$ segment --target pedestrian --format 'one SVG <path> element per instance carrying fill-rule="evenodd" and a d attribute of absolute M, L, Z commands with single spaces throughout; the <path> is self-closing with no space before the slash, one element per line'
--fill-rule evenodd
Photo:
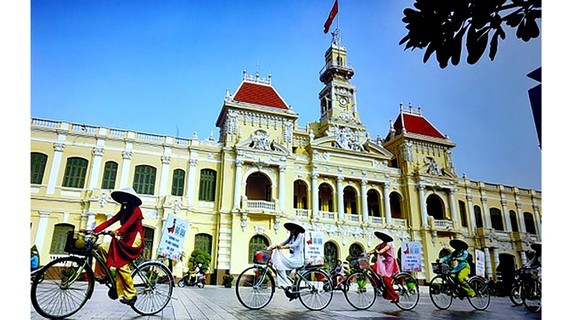
<path fill-rule="evenodd" d="M 376 254 L 376 263 L 373 267 L 374 271 L 381 277 L 384 283 L 385 291 L 383 297 L 393 303 L 399 302 L 399 297 L 392 285 L 392 276 L 400 271 L 395 254 L 394 255 L 393 239 L 389 234 L 379 231 L 374 231 L 375 236 L 381 240 L 381 243 L 372 250 L 368 252 L 369 255 Z"/>
<path fill-rule="evenodd" d="M 470 297 L 475 297 L 475 292 L 469 285 L 466 279 L 469 277 L 471 271 L 470 266 L 468 262 L 468 244 L 464 241 L 460 239 L 454 239 L 449 242 L 451 246 L 455 250 L 450 254 L 444 257 L 437 260 L 437 262 L 446 262 L 450 260 L 457 261 L 457 265 L 450 271 L 452 277 L 456 279 L 460 286 L 466 294 Z"/>
<path fill-rule="evenodd" d="M 31 249 L 31 271 L 33 271 L 39 268 L 40 263 L 39 258 L 39 252 L 36 245 L 34 244 Z"/>
<path fill-rule="evenodd" d="M 292 286 L 292 282 L 287 275 L 287 271 L 298 268 L 304 265 L 304 237 L 305 229 L 301 226 L 292 222 L 288 222 L 283 225 L 289 232 L 288 238 L 283 242 L 274 246 L 271 246 L 267 249 L 272 250 L 272 255 L 273 265 L 277 272 L 277 285 L 285 291 L 286 296 L 292 300 L 297 297 L 289 291 Z M 285 255 L 280 249 L 289 249 L 289 255 Z"/>
<path fill-rule="evenodd" d="M 119 221 L 121 225 L 117 230 L 111 232 L 112 239 L 108 247 L 101 245 L 97 249 L 103 258 L 108 268 L 112 267 L 116 267 L 116 283 L 117 295 L 120 299 L 121 303 L 132 305 L 136 302 L 137 297 L 130 271 L 130 263 L 141 255 L 144 248 L 144 244 L 142 222 L 143 216 L 139 207 L 143 202 L 132 188 L 128 187 L 111 193 L 111 197 L 122 206 L 119 212 L 93 229 L 93 233 L 99 233 L 115 223 Z M 106 283 L 105 274 L 101 266 L 96 265 L 95 270 L 95 278 L 101 283 Z"/>

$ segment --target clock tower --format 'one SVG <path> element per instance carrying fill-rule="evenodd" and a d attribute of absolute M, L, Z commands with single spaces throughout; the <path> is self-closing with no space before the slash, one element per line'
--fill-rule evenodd
<path fill-rule="evenodd" d="M 333 39 L 331 45 L 325 53 L 325 64 L 320 73 L 320 81 L 326 86 L 319 92 L 320 108 L 320 119 L 317 131 L 315 135 L 319 137 L 331 135 L 340 130 L 345 132 L 349 132 L 360 140 L 364 139 L 366 130 L 359 118 L 356 101 L 356 88 L 349 82 L 354 74 L 354 69 L 347 63 L 347 53 L 346 49 L 340 42 L 337 29 L 333 34 Z"/>

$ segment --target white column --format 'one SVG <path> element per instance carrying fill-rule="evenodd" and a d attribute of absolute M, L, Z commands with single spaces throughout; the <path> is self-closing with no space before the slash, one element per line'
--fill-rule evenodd
<path fill-rule="evenodd" d="M 456 205 L 454 194 L 455 190 L 451 189 L 449 191 L 449 197 L 451 216 L 452 221 L 455 228 L 456 228 L 462 225 L 461 224 L 458 220 L 457 214 Z"/>
<path fill-rule="evenodd" d="M 161 174 L 160 178 L 158 195 L 161 196 L 165 196 L 169 194 L 167 189 L 168 183 L 168 179 L 170 175 L 170 156 L 162 156 L 161 159 L 162 163 Z"/>
<path fill-rule="evenodd" d="M 235 163 L 236 168 L 235 173 L 234 194 L 234 200 L 233 209 L 239 209 L 240 207 L 241 193 L 241 185 L 243 165 L 243 161 L 239 160 L 236 160 Z"/>
<path fill-rule="evenodd" d="M 36 245 L 41 255 L 44 246 L 44 242 L 46 237 L 46 232 L 48 224 L 50 212 L 44 211 L 40 211 L 39 214 L 40 216 L 34 242 Z"/>
<path fill-rule="evenodd" d="M 519 229 L 521 233 L 526 233 L 526 227 L 524 219 L 524 215 L 522 211 L 522 204 L 518 203 L 516 204 L 517 208 L 517 213 L 519 221 Z"/>
<path fill-rule="evenodd" d="M 512 226 L 510 221 L 510 217 L 507 206 L 507 201 L 503 199 L 502 198 L 501 203 L 503 211 L 503 215 L 505 222 L 505 227 L 507 232 L 512 232 Z"/>
<path fill-rule="evenodd" d="M 189 207 L 193 205 L 193 201 L 195 198 L 196 173 L 196 171 L 197 159 L 190 159 L 188 162 L 188 173 L 186 183 L 186 196 Z"/>
<path fill-rule="evenodd" d="M 482 191 L 482 196 L 481 200 L 483 208 L 483 213 L 482 211 L 484 222 L 485 220 L 485 228 L 492 228 L 492 222 L 491 224 L 490 214 L 487 205 L 487 200 L 484 193 Z"/>
<path fill-rule="evenodd" d="M 540 240 L 542 238 L 541 225 L 541 220 L 539 210 L 539 206 L 537 205 L 533 205 L 534 216 L 535 218 L 537 230 L 537 234 L 539 237 Z"/>
<path fill-rule="evenodd" d="M 312 172 L 311 177 L 312 201 L 311 199 L 312 204 L 313 218 L 318 220 L 319 216 L 319 201 L 318 186 L 318 182 L 317 180 L 319 175 L 317 173 L 313 173 Z"/>
<path fill-rule="evenodd" d="M 499 265 L 499 248 L 493 248 L 493 261 L 495 265 L 495 277 L 493 277 L 496 281 L 497 279 L 496 275 L 497 268 Z"/>
<path fill-rule="evenodd" d="M 486 272 L 485 272 L 488 279 L 492 277 L 493 276 L 491 260 L 489 249 L 490 248 L 486 247 L 484 248 L 485 262 Z"/>
<path fill-rule="evenodd" d="M 467 195 L 467 208 L 469 215 L 470 221 L 469 225 L 472 232 L 474 235 L 476 232 L 476 221 L 473 208 L 473 200 L 471 195 Z"/>
<path fill-rule="evenodd" d="M 55 190 L 56 183 L 59 175 L 59 170 L 61 163 L 63 152 L 65 145 L 62 143 L 54 143 L 54 154 L 52 164 L 50 169 L 48 183 L 46 191 L 46 194 L 53 194 Z"/>
<path fill-rule="evenodd" d="M 428 221 L 427 206 L 425 198 L 425 186 L 420 184 L 419 186 L 418 184 L 419 196 L 419 200 L 420 210 L 421 214 L 422 226 L 427 228 L 428 226 Z"/>
<path fill-rule="evenodd" d="M 344 221 L 345 218 L 344 213 L 344 207 L 343 188 L 342 183 L 344 179 L 342 176 L 338 176 L 340 177 L 337 177 L 337 200 L 338 204 L 337 207 L 340 221 Z"/>
<path fill-rule="evenodd" d="M 389 194 L 389 183 L 387 182 L 385 183 L 384 184 L 383 192 L 384 202 L 384 207 L 386 222 L 387 225 L 391 225 L 392 219 L 391 212 L 391 208 Z"/>
<path fill-rule="evenodd" d="M 93 157 L 91 165 L 90 180 L 89 179 L 88 189 L 93 189 L 97 187 L 97 183 L 99 180 L 101 169 L 103 150 L 102 148 L 96 148 L 93 148 L 92 153 Z"/>
<path fill-rule="evenodd" d="M 119 188 L 124 188 L 128 186 L 128 182 L 132 152 L 130 151 L 123 151 L 122 155 L 123 159 L 123 161 L 121 171 L 121 175 L 119 184 Z"/>
<path fill-rule="evenodd" d="M 286 165 L 280 165 L 279 168 L 279 201 L 281 212 L 285 212 L 285 175 Z"/>
<path fill-rule="evenodd" d="M 363 222 L 366 223 L 368 222 L 369 213 L 368 212 L 367 200 L 366 185 L 368 181 L 366 179 L 362 179 L 361 182 L 361 197 Z"/>

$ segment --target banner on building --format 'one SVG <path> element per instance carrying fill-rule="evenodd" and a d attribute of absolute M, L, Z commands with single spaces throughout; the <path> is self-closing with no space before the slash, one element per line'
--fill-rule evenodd
<path fill-rule="evenodd" d="M 480 250 L 475 249 L 475 259 L 474 264 L 475 262 L 476 275 L 480 276 L 485 277 L 485 259 L 484 252 Z"/>
<path fill-rule="evenodd" d="M 310 265 L 319 265 L 324 264 L 324 238 L 322 232 L 305 232 L 305 264 Z"/>
<path fill-rule="evenodd" d="M 177 217 L 173 215 L 169 215 L 166 221 L 158 249 L 158 257 L 180 261 L 181 260 L 185 237 L 188 229 L 188 222 L 184 219 Z"/>
<path fill-rule="evenodd" d="M 423 253 L 422 250 L 421 242 L 402 242 L 401 255 L 401 262 L 402 270 L 408 272 L 421 272 L 422 270 Z"/>

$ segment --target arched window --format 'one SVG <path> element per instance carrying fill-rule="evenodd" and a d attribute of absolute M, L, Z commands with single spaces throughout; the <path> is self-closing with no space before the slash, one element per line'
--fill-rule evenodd
<path fill-rule="evenodd" d="M 403 218 L 403 214 L 401 208 L 401 204 L 400 206 L 401 200 L 400 195 L 396 192 L 391 192 L 389 196 L 391 215 L 392 218 L 399 218 L 399 219 Z"/>
<path fill-rule="evenodd" d="M 46 164 L 47 162 L 47 155 L 41 153 L 33 152 L 31 154 L 31 180 L 30 184 L 41 184 L 42 182 Z"/>
<path fill-rule="evenodd" d="M 523 217 L 524 217 L 525 227 L 527 232 L 531 234 L 537 234 L 536 229 L 534 218 L 532 213 L 528 212 L 524 212 Z"/>
<path fill-rule="evenodd" d="M 54 228 L 50 250 L 50 254 L 56 254 L 54 255 L 63 254 L 67 254 L 64 250 L 68 232 L 74 232 L 74 226 L 70 224 L 58 224 L 54 226 Z"/>
<path fill-rule="evenodd" d="M 212 255 L 212 236 L 208 234 L 202 233 L 195 235 L 195 248 L 198 248 L 204 252 L 208 253 L 208 254 Z"/>
<path fill-rule="evenodd" d="M 328 268 L 329 271 L 333 269 L 336 265 L 336 260 L 340 259 L 339 258 L 339 255 L 338 248 L 336 244 L 330 241 L 329 241 L 324 244 L 324 263 Z"/>
<path fill-rule="evenodd" d="M 114 189 L 115 187 L 116 177 L 118 169 L 118 165 L 116 162 L 112 161 L 108 161 L 105 163 L 103 177 L 101 188 L 102 189 Z"/>
<path fill-rule="evenodd" d="M 185 171 L 181 169 L 175 169 L 173 173 L 172 187 L 171 194 L 174 196 L 183 196 L 185 179 Z"/>
<path fill-rule="evenodd" d="M 358 214 L 357 203 L 357 199 L 356 192 L 354 188 L 350 186 L 348 186 L 344 188 L 343 193 L 344 209 L 345 213 L 350 214 Z"/>
<path fill-rule="evenodd" d="M 353 260 L 359 257 L 364 251 L 363 247 L 359 244 L 358 243 L 354 243 L 350 245 L 349 250 L 349 256 L 347 260 Z"/>
<path fill-rule="evenodd" d="M 322 183 L 324 184 L 319 185 L 319 210 L 321 211 L 330 212 L 334 212 L 333 201 L 333 192 L 331 186 L 326 183 Z"/>
<path fill-rule="evenodd" d="M 380 204 L 379 195 L 378 191 L 374 190 L 375 189 L 370 189 L 367 193 L 367 205 L 369 213 L 369 215 L 375 217 L 379 217 L 380 215 Z"/>
<path fill-rule="evenodd" d="M 293 207 L 296 209 L 308 209 L 307 202 L 307 186 L 305 182 L 301 180 L 296 180 L 293 187 L 294 189 Z"/>
<path fill-rule="evenodd" d="M 480 207 L 478 206 L 474 206 L 474 212 L 476 223 L 476 227 L 478 228 L 482 228 L 483 226 L 482 212 Z"/>
<path fill-rule="evenodd" d="M 246 182 L 246 195 L 249 200 L 256 200 L 271 201 L 272 193 L 272 184 L 270 179 L 264 173 L 260 172 L 256 172 L 249 175 Z"/>
<path fill-rule="evenodd" d="M 267 248 L 269 246 L 269 242 L 267 238 L 261 235 L 255 235 L 250 239 L 249 246 L 248 263 L 253 263 L 254 256 L 256 251 L 259 250 Z"/>
<path fill-rule="evenodd" d="M 519 232 L 519 230 L 517 216 L 516 212 L 512 210 L 511 209 L 509 213 L 511 225 L 512 227 L 512 231 L 515 232 Z"/>
<path fill-rule="evenodd" d="M 134 177 L 133 188 L 136 192 L 140 194 L 144 194 L 153 195 L 154 191 L 156 176 L 156 168 L 146 165 L 139 165 L 135 167 L 135 173 Z"/>
<path fill-rule="evenodd" d="M 464 227 L 468 227 L 467 218 L 466 207 L 465 202 L 460 200 L 458 203 L 459 203 L 459 209 L 460 213 L 461 225 Z"/>
<path fill-rule="evenodd" d="M 490 209 L 490 213 L 492 228 L 494 228 L 496 230 L 504 230 L 503 221 L 501 211 L 497 208 L 492 208 Z"/>
<path fill-rule="evenodd" d="M 211 201 L 211 202 L 215 200 L 216 176 L 216 171 L 209 169 L 202 169 L 200 172 L 199 200 L 204 201 Z"/>
<path fill-rule="evenodd" d="M 75 157 L 67 158 L 67 162 L 62 185 L 63 187 L 82 188 L 84 187 L 86 174 L 88 165 L 88 160 L 81 158 Z"/>
<path fill-rule="evenodd" d="M 427 201 L 427 213 L 435 219 L 438 220 L 443 220 L 445 219 L 444 210 L 444 205 L 440 197 L 434 194 L 432 194 L 427 197 L 426 203 Z"/>

